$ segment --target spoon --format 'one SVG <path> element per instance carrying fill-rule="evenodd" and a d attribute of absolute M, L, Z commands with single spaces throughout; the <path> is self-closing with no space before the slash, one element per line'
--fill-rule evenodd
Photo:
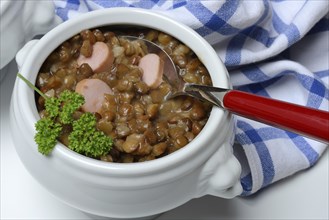
<path fill-rule="evenodd" d="M 132 41 L 136 40 L 141 41 L 145 44 L 148 49 L 148 52 L 157 54 L 164 61 L 164 77 L 173 88 L 173 91 L 165 99 L 169 99 L 177 96 L 186 95 L 194 97 L 204 101 L 210 102 L 214 105 L 227 110 L 237 115 L 247 118 L 289 131 L 318 140 L 325 143 L 329 143 L 329 112 L 315 109 L 282 101 L 256 95 L 236 90 L 202 85 L 186 83 L 179 75 L 175 65 L 170 56 L 160 47 L 156 44 L 145 39 L 131 36 L 124 36 L 124 38 Z"/>

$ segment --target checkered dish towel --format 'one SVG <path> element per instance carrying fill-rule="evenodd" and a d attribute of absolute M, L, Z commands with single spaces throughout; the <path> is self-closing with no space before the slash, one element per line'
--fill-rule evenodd
<path fill-rule="evenodd" d="M 102 8 L 123 7 L 132 7 L 148 9 L 164 14 L 193 28 L 211 44 L 228 69 L 234 88 L 256 94 L 328 111 L 329 85 L 328 43 L 329 35 L 329 16 L 328 12 L 329 4 L 327 0 L 293 0 L 289 1 L 277 0 L 242 1 L 234 0 L 227 1 L 203 0 L 175 0 L 171 1 L 163 0 L 108 1 L 102 0 L 55 0 L 56 12 L 62 19 L 66 20 L 88 11 Z M 277 181 L 314 165 L 319 159 L 326 148 L 325 144 L 305 138 L 301 136 L 237 116 L 237 125 L 234 148 L 234 153 L 242 165 L 241 182 L 244 190 L 242 195 L 249 195 Z"/>

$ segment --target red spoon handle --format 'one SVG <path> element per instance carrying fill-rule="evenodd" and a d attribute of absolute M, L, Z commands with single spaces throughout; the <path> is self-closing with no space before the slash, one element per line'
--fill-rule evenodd
<path fill-rule="evenodd" d="M 289 103 L 255 95 L 249 93 L 233 90 L 226 92 L 223 101 L 224 107 L 234 113 L 241 116 L 287 130 L 306 136 L 320 140 L 320 141 L 329 142 L 329 112 L 323 111 Z"/>

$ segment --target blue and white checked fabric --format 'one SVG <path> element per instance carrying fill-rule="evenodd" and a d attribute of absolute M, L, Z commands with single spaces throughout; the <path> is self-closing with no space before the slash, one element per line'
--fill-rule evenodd
<path fill-rule="evenodd" d="M 57 14 L 64 20 L 69 19 L 92 10 L 114 7 L 137 7 L 157 11 L 175 19 L 193 28 L 210 43 L 228 68 L 233 86 L 237 89 L 298 104 L 329 111 L 329 42 L 329 4 L 327 0 L 316 0 L 312 1 L 304 0 L 248 0 L 244 1 L 200 0 L 129 0 L 54 0 Z M 237 116 L 237 125 L 234 148 L 234 153 L 241 163 L 243 170 L 241 177 L 241 182 L 244 190 L 242 196 L 250 195 L 273 183 L 314 165 L 320 158 L 326 148 L 325 144 L 302 137 L 298 135 Z"/>

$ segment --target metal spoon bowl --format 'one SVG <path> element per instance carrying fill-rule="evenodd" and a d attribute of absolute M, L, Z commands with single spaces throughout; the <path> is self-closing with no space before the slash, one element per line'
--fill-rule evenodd
<path fill-rule="evenodd" d="M 177 96 L 186 95 L 200 99 L 200 100 L 209 102 L 218 107 L 228 110 L 233 113 L 250 119 L 264 123 L 318 140 L 329 144 L 329 112 L 324 111 L 311 108 L 256 95 L 240 91 L 223 88 L 201 85 L 186 83 L 179 74 L 173 61 L 171 58 L 161 47 L 154 43 L 145 39 L 132 36 L 122 36 L 131 41 L 140 41 L 145 44 L 148 49 L 148 52 L 157 54 L 164 61 L 164 78 L 172 87 L 172 91 L 167 95 L 166 100 Z"/>
<path fill-rule="evenodd" d="M 189 95 L 184 93 L 184 87 L 186 86 L 186 82 L 179 76 L 177 69 L 174 63 L 169 54 L 158 45 L 151 41 L 141 38 L 133 36 L 123 36 L 121 37 L 130 41 L 138 41 L 143 44 L 147 47 L 148 53 L 154 53 L 158 55 L 160 57 L 164 64 L 164 80 L 166 81 L 172 86 L 173 90 L 170 94 L 169 94 L 164 98 L 168 99 L 181 95 Z"/>

